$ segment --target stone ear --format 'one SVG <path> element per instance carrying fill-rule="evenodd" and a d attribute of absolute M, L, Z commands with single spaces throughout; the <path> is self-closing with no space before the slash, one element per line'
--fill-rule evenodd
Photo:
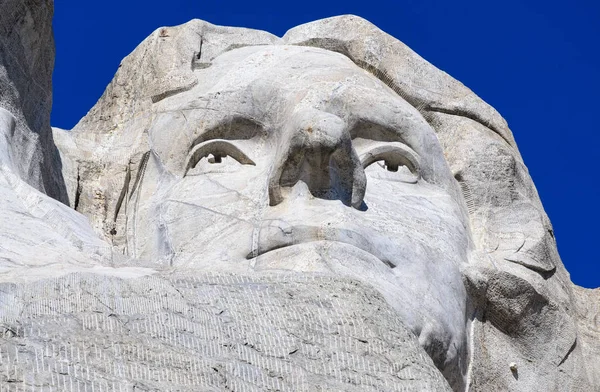
<path fill-rule="evenodd" d="M 526 324 L 536 325 L 540 323 L 539 317 L 543 316 L 545 307 L 551 306 L 549 300 L 541 294 L 526 280 L 507 272 L 478 267 L 468 267 L 463 270 L 464 283 L 477 319 L 483 322 L 489 322 L 498 330 L 509 336 L 519 336 L 525 329 L 530 328 Z"/>
<path fill-rule="evenodd" d="M 575 348 L 577 339 L 577 329 L 574 321 L 560 306 L 538 290 L 526 280 L 511 273 L 485 268 L 468 267 L 463 270 L 464 281 L 469 297 L 473 313 L 471 322 L 479 324 L 479 328 L 473 329 L 473 341 L 485 341 L 485 344 L 477 344 L 473 346 L 472 360 L 476 362 L 493 362 L 499 360 L 519 359 L 522 363 L 520 370 L 533 367 L 535 363 L 547 363 L 558 366 L 565 362 Z M 504 365 L 497 363 L 498 369 Z M 495 355 L 489 355 L 492 350 Z"/>
<path fill-rule="evenodd" d="M 502 272 L 498 271 L 491 276 L 487 283 L 486 294 L 486 303 L 483 315 L 484 319 L 488 320 L 499 330 L 509 336 L 517 337 L 533 326 L 544 322 L 542 320 L 550 305 L 549 300 L 539 293 L 535 289 L 530 283 L 525 280 L 507 272 Z"/>

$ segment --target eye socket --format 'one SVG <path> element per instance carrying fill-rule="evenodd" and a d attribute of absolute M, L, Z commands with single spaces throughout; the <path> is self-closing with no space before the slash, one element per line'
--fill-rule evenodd
<path fill-rule="evenodd" d="M 208 160 L 210 163 L 217 164 L 222 162 L 222 158 L 230 157 L 243 165 L 255 165 L 254 161 L 253 161 L 237 147 L 228 141 L 220 139 L 216 139 L 198 144 L 189 152 L 184 176 L 192 169 L 205 157 L 211 156 Z"/>
<path fill-rule="evenodd" d="M 365 170 L 374 163 L 378 165 L 373 165 L 376 170 L 369 170 L 370 174 L 378 178 L 393 181 L 399 181 L 409 183 L 416 183 L 420 178 L 420 167 L 419 160 L 416 154 L 407 147 L 399 143 L 392 143 L 385 145 L 376 147 L 361 155 L 361 162 Z"/>

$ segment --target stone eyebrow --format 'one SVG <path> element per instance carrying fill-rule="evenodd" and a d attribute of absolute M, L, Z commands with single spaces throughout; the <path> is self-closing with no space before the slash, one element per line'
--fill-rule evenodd
<path fill-rule="evenodd" d="M 215 139 L 228 140 L 246 140 L 266 135 L 266 131 L 264 125 L 255 119 L 249 117 L 238 115 L 233 115 L 223 119 L 213 126 L 208 128 L 197 137 L 194 140 L 189 147 L 189 152 L 196 146 L 207 141 Z"/>
<path fill-rule="evenodd" d="M 351 138 L 353 139 L 360 138 L 374 141 L 387 142 L 399 142 L 409 147 L 414 150 L 413 146 L 399 133 L 397 129 L 392 127 L 366 120 L 357 120 L 352 126 L 350 130 Z"/>

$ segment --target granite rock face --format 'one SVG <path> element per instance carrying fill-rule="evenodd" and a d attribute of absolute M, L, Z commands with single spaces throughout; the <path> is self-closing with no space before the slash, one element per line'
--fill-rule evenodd
<path fill-rule="evenodd" d="M 26 285 L 2 284 L 3 292 L 11 293 L 1 298 L 12 306 L 5 315 L 4 338 L 0 345 L 7 368 L 4 381 L 14 385 L 57 390 L 89 390 L 108 391 L 117 390 L 264 391 L 268 390 L 309 391 L 451 391 L 447 383 L 398 316 L 376 291 L 355 281 L 323 275 L 249 276 L 212 274 L 153 276 L 129 279 L 88 274 L 71 274 L 64 277 Z"/>
<path fill-rule="evenodd" d="M 281 38 L 256 30 L 216 26 L 200 20 L 157 30 L 124 59 L 101 99 L 72 131 L 48 129 L 49 100 L 36 111 L 27 106 L 30 79 L 15 73 L 14 61 L 3 56 L 1 81 L 13 89 L 0 100 L 1 165 L 0 245 L 0 390 L 102 391 L 106 390 L 367 391 L 592 391 L 600 388 L 599 292 L 573 286 L 558 254 L 552 228 L 505 120 L 470 90 L 367 21 L 354 16 L 340 16 L 297 26 Z M 2 26 L 25 26 L 12 35 L 0 36 L 3 52 L 18 58 L 35 53 L 50 61 L 48 72 L 32 72 L 49 89 L 52 54 L 51 34 L 41 32 L 50 25 L 52 2 L 4 1 L 0 3 Z M 55 166 L 41 164 L 37 178 L 16 138 L 19 132 L 45 135 L 36 146 L 41 158 L 61 150 Z M 40 127 L 22 128 L 31 113 L 45 118 Z M 5 24 L 5 14 L 28 23 Z"/>
<path fill-rule="evenodd" d="M 50 122 L 50 113 L 52 100 L 51 78 L 54 61 L 54 46 L 52 32 L 53 3 L 49 1 L 25 1 L 1 0 L 0 5 L 0 221 L 0 269 L 3 281 L 11 281 L 15 279 L 35 279 L 64 273 L 69 268 L 79 266 L 95 266 L 101 255 L 111 254 L 110 246 L 92 231 L 88 219 L 69 208 L 60 155 L 54 142 Z"/>
<path fill-rule="evenodd" d="M 53 2 L 45 0 L 1 0 L 0 6 L 0 107 L 11 113 L 0 112 L 0 121 L 12 123 L 0 137 L 0 147 L 3 151 L 3 163 L 11 166 L 16 174 L 33 187 L 62 202 L 68 204 L 58 152 L 54 144 L 50 124 L 50 114 L 52 103 L 52 72 L 54 65 L 54 43 L 52 31 Z"/>
<path fill-rule="evenodd" d="M 139 90 L 140 96 L 131 100 L 131 94 L 119 93 L 122 83 L 109 87 L 108 93 L 71 133 L 78 155 L 81 194 L 76 209 L 90 218 L 98 231 L 126 256 L 154 265 L 204 272 L 251 273 L 325 273 L 350 277 L 377 287 L 441 369 L 459 385 L 467 372 L 466 296 L 459 267 L 466 263 L 470 241 L 459 189 L 448 168 L 434 132 L 416 110 L 381 81 L 338 53 L 318 48 L 273 43 L 274 37 L 258 33 L 235 34 L 236 29 L 218 29 L 198 20 L 182 26 L 159 30 L 124 61 L 115 80 L 131 79 L 133 69 L 144 69 L 165 80 L 158 96 L 155 90 Z M 191 61 L 200 61 L 201 67 L 189 62 L 144 65 L 166 52 L 170 57 L 181 57 L 202 43 L 202 52 L 192 52 Z M 96 113 L 111 113 L 113 107 L 133 107 L 126 117 L 96 117 Z M 149 84 L 141 76 L 131 90 Z M 119 153 L 128 154 L 126 161 L 113 160 Z M 193 76 L 194 84 L 179 85 Z M 416 307 L 415 298 L 428 298 Z M 235 42 L 237 36 L 255 40 Z M 171 78 L 173 72 L 186 77 Z"/>

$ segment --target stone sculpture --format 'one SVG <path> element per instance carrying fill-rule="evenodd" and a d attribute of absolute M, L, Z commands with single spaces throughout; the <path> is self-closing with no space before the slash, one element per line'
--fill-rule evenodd
<path fill-rule="evenodd" d="M 559 257 L 551 227 L 507 125 L 500 115 L 471 91 L 368 22 L 355 16 L 340 16 L 298 26 L 279 38 L 263 31 L 217 26 L 199 20 L 157 30 L 125 58 L 101 99 L 72 131 L 49 130 L 48 106 L 41 106 L 39 123 L 26 122 L 28 106 L 5 92 L 0 103 L 1 216 L 0 245 L 1 291 L 0 390 L 110 391 L 114 390 L 465 391 L 590 391 L 600 387 L 599 292 L 573 286 Z M 1 2 L 0 87 L 12 86 L 26 96 L 23 62 L 10 62 L 37 52 L 51 70 L 50 4 L 34 0 Z M 40 134 L 35 160 L 27 159 L 20 134 Z"/>

